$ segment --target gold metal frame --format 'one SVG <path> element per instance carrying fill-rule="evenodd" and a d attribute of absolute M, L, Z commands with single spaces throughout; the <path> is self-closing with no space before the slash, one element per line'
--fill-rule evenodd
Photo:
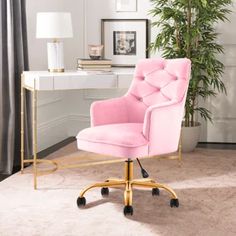
<path fill-rule="evenodd" d="M 55 161 L 49 160 L 38 160 L 37 157 L 38 148 L 37 143 L 37 91 L 35 85 L 35 80 L 34 83 L 33 88 L 25 86 L 24 79 L 24 74 L 22 74 L 21 77 L 21 172 L 23 175 L 24 171 L 24 164 L 27 163 L 33 163 L 33 171 L 34 185 L 34 189 L 37 189 L 37 176 L 38 176 L 51 173 L 57 170 L 58 169 L 58 165 Z M 24 118 L 25 89 L 31 91 L 33 96 L 32 101 L 32 120 L 33 146 L 33 158 L 26 158 L 25 160 L 24 147 Z M 44 163 L 53 164 L 54 166 L 55 167 L 50 170 L 38 171 L 37 164 L 40 163 Z"/>
<path fill-rule="evenodd" d="M 85 193 L 89 190 L 93 188 L 99 187 L 118 187 L 122 186 L 125 188 L 124 195 L 124 202 L 125 206 L 132 206 L 132 197 L 133 199 L 132 189 L 135 187 L 156 188 L 160 188 L 166 190 L 170 194 L 172 199 L 178 199 L 176 194 L 172 189 L 165 185 L 160 183 L 156 183 L 154 180 L 150 179 L 133 179 L 133 162 L 132 160 L 128 160 L 126 161 L 125 162 L 125 178 L 123 179 L 116 179 L 112 178 L 108 179 L 104 182 L 96 183 L 89 186 L 81 191 L 79 196 L 80 198 L 84 197 Z"/>
<path fill-rule="evenodd" d="M 37 132 L 37 92 L 35 80 L 34 81 L 33 87 L 28 87 L 30 86 L 25 85 L 25 81 L 24 72 L 21 75 L 21 173 L 24 174 L 24 165 L 28 163 L 33 163 L 33 169 L 34 189 L 37 189 L 37 176 L 39 176 L 51 173 L 58 169 L 62 169 L 83 167 L 95 165 L 108 164 L 116 163 L 125 161 L 124 159 L 120 159 L 101 161 L 86 163 L 82 164 L 66 165 L 59 166 L 56 160 L 41 160 L 43 159 L 38 160 L 37 155 L 38 151 Z M 25 157 L 24 148 L 24 128 L 25 116 L 24 112 L 25 102 L 25 90 L 31 91 L 32 95 L 32 117 L 33 149 L 33 158 L 29 157 Z M 138 180 L 129 181 L 129 184 L 127 184 L 127 180 L 109 180 L 106 184 L 106 186 L 121 185 L 126 185 L 126 196 L 133 194 L 131 190 L 133 185 L 141 186 L 141 185 Z M 182 158 L 181 137 L 180 138 L 178 152 L 178 157 L 174 156 L 167 156 L 167 158 L 172 159 L 178 159 L 181 165 Z M 54 166 L 49 170 L 38 170 L 38 163 L 46 163 Z M 148 186 L 148 181 L 146 180 L 147 187 L 153 187 L 155 182 L 151 181 Z M 166 187 L 156 183 L 156 187 L 164 188 Z M 155 156 L 155 158 L 159 158 L 162 156 Z M 98 187 L 97 183 L 94 187 Z M 127 197 L 125 198 L 129 199 L 132 197 Z M 133 166 L 129 167 L 133 169 Z M 141 182 L 144 183 L 143 179 Z M 104 184 L 103 182 L 99 184 Z M 170 190 L 165 189 L 168 191 Z"/>

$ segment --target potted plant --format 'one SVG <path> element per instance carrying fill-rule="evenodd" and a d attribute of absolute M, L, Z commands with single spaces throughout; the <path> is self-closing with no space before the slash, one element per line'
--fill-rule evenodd
<path fill-rule="evenodd" d="M 200 130 L 200 123 L 196 121 L 197 113 L 206 120 L 212 122 L 211 113 L 208 109 L 199 105 L 198 100 L 200 98 L 206 99 L 210 96 L 216 96 L 218 92 L 226 93 L 226 89 L 221 79 L 224 68 L 224 64 L 217 59 L 217 55 L 223 52 L 223 46 L 216 42 L 218 34 L 215 28 L 216 23 L 227 20 L 227 16 L 231 11 L 227 8 L 232 4 L 232 0 L 173 0 L 169 1 L 161 0 L 151 0 L 153 8 L 149 13 L 157 19 L 152 22 L 152 27 L 157 27 L 159 31 L 155 39 L 150 45 L 150 49 L 154 51 L 161 50 L 164 58 L 175 58 L 186 57 L 190 59 L 192 64 L 191 78 L 187 95 L 184 120 L 182 130 L 182 141 L 183 151 L 190 151 L 194 149 L 198 143 Z"/>

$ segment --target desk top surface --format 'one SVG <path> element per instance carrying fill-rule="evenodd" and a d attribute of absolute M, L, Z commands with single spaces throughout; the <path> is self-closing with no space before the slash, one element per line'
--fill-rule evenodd
<path fill-rule="evenodd" d="M 56 73 L 45 71 L 25 71 L 22 73 L 28 76 L 34 75 L 41 76 L 53 77 L 58 76 L 58 77 L 63 76 L 73 76 L 96 75 L 131 75 L 134 73 L 134 69 L 136 68 L 123 68 L 125 67 L 119 68 L 117 67 L 116 69 L 114 66 L 110 72 L 100 71 L 95 71 L 73 70 L 69 70 L 64 72 Z"/>

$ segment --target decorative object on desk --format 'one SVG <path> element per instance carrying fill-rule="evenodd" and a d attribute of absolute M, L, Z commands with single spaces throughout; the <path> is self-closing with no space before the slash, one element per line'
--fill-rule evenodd
<path fill-rule="evenodd" d="M 116 12 L 136 12 L 137 10 L 137 0 L 116 0 Z"/>
<path fill-rule="evenodd" d="M 97 60 L 101 59 L 103 47 L 105 46 L 101 45 L 88 45 L 89 57 L 93 60 Z"/>
<path fill-rule="evenodd" d="M 111 71 L 111 60 L 107 59 L 94 60 L 90 59 L 82 59 L 78 58 L 77 63 L 77 69 L 80 70 L 97 71 L 107 71 L 105 72 Z"/>
<path fill-rule="evenodd" d="M 63 42 L 59 41 L 59 39 L 64 38 L 69 38 L 73 37 L 72 23 L 71 18 L 71 14 L 67 12 L 39 12 L 41 13 L 37 13 L 37 18 L 36 37 L 39 38 L 49 38 L 53 39 L 53 42 L 48 42 L 47 46 L 48 54 L 48 71 L 51 72 L 64 72 L 64 68 L 63 47 Z"/>
<path fill-rule="evenodd" d="M 124 67 L 125 66 L 130 67 L 135 65 L 139 59 L 148 57 L 148 20 L 146 19 L 102 19 L 102 24 L 101 41 L 104 46 L 104 58 L 112 58 L 112 66 L 120 66 Z"/>

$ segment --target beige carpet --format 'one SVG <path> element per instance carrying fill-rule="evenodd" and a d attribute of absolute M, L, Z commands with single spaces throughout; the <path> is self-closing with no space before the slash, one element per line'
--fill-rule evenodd
<path fill-rule="evenodd" d="M 168 235 L 186 236 L 190 235 L 217 236 L 236 235 L 236 151 L 220 150 L 198 149 L 193 153 L 184 155 L 183 166 L 179 167 L 176 160 L 156 159 L 146 159 L 141 161 L 152 177 L 174 188 L 180 199 L 180 208 L 169 208 L 169 195 L 162 190 L 160 197 L 152 197 L 149 190 L 135 190 L 133 203 L 134 216 L 126 218 L 123 214 L 123 192 L 119 189 L 111 190 L 108 198 L 102 198 L 98 189 L 89 192 L 86 196 L 88 205 L 82 210 L 77 208 L 76 202 L 80 189 L 91 183 L 103 180 L 107 177 L 116 176 L 121 178 L 123 170 L 123 163 L 96 166 L 81 168 L 60 170 L 50 175 L 39 177 L 39 190 L 34 191 L 32 187 L 32 174 L 22 174 L 18 173 L 0 183 L 0 236 L 7 236 L 65 236 L 94 236 L 98 235 L 117 236 L 137 236 Z M 91 161 L 105 159 L 95 155 L 77 151 L 74 142 L 50 156 L 50 158 L 58 157 L 64 160 L 79 159 L 83 161 Z M 139 177 L 139 171 L 135 162 L 136 177 Z"/>

